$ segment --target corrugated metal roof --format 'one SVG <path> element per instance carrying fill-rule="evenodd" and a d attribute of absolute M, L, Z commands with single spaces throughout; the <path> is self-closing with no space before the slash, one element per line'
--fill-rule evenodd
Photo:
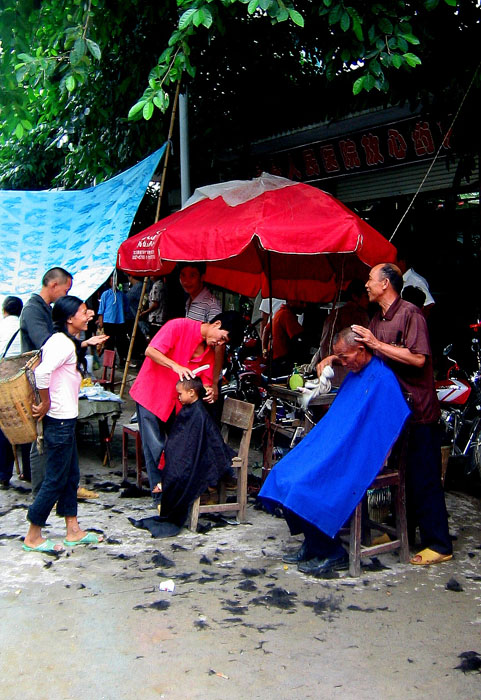
<path fill-rule="evenodd" d="M 414 194 L 417 190 L 426 174 L 431 163 L 425 161 L 401 166 L 382 171 L 340 178 L 335 184 L 335 196 L 343 202 L 356 202 L 402 195 Z M 453 181 L 456 171 L 457 162 L 451 163 L 448 170 L 445 157 L 441 157 L 435 163 L 421 189 L 421 193 L 432 191 L 450 189 L 453 185 Z M 470 186 L 476 189 L 476 183 L 467 184 L 464 180 L 462 186 L 463 191 Z M 319 186 L 323 183 L 315 183 Z"/>

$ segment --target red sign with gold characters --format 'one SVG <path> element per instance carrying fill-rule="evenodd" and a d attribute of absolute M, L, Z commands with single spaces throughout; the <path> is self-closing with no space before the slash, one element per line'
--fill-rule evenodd
<path fill-rule="evenodd" d="M 297 181 L 306 182 L 391 167 L 426 159 L 432 159 L 440 146 L 442 154 L 450 151 L 450 133 L 447 126 L 438 119 L 420 115 L 408 119 L 366 129 L 325 141 L 320 141 L 260 156 L 256 159 L 255 170 L 256 177 L 263 171 Z"/>

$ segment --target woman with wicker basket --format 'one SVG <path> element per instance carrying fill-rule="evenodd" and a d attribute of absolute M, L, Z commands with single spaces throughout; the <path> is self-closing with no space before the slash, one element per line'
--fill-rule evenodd
<path fill-rule="evenodd" d="M 75 430 L 78 413 L 78 395 L 81 379 L 86 367 L 84 346 L 106 342 L 107 336 L 93 336 L 81 344 L 78 336 L 87 326 L 89 315 L 86 305 L 78 297 L 64 296 L 56 301 L 52 311 L 54 333 L 42 347 L 42 361 L 35 370 L 35 378 L 40 397 L 40 403 L 32 407 L 33 416 L 38 420 L 43 419 L 44 435 L 44 446 L 46 453 L 46 474 L 36 498 L 28 510 L 29 529 L 23 544 L 24 551 L 57 552 L 64 550 L 62 546 L 42 537 L 42 530 L 53 507 L 57 503 L 57 515 L 65 518 L 67 532 L 63 543 L 67 547 L 100 542 L 102 538 L 92 533 L 81 530 L 77 518 L 77 491 L 79 480 L 79 470 L 75 434 Z"/>

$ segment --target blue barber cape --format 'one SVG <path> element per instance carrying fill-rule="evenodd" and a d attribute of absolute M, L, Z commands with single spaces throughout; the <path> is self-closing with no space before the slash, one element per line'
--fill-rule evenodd
<path fill-rule="evenodd" d="M 337 397 L 326 415 L 291 452 L 276 464 L 268 476 L 258 496 L 269 507 L 279 503 L 311 523 L 330 537 L 334 537 L 353 511 L 380 470 L 399 435 L 410 412 L 394 373 L 380 360 L 374 356 L 367 366 L 358 373 L 350 372 L 344 381 Z"/>

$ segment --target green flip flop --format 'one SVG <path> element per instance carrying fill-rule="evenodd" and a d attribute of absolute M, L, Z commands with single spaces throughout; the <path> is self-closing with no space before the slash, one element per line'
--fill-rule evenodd
<path fill-rule="evenodd" d="M 25 551 L 31 552 L 52 553 L 56 554 L 61 552 L 62 550 L 55 549 L 56 543 L 49 539 L 47 539 L 36 547 L 31 547 L 23 543 L 21 548 Z"/>
<path fill-rule="evenodd" d="M 66 539 L 62 540 L 64 544 L 69 547 L 73 547 L 79 545 L 97 544 L 101 542 L 98 536 L 94 533 L 88 532 L 83 538 L 77 541 L 70 541 Z"/>

